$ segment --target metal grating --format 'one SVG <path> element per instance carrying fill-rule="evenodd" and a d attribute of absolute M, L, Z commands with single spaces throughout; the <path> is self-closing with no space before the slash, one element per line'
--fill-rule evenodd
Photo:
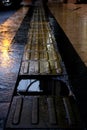
<path fill-rule="evenodd" d="M 52 33 L 51 28 L 48 21 L 46 19 L 45 13 L 43 8 L 41 7 L 35 7 L 34 12 L 33 10 L 33 15 L 30 23 L 30 27 L 28 35 L 28 40 L 26 45 L 25 46 L 24 53 L 22 61 L 22 63 L 20 71 L 20 75 L 44 75 L 46 74 L 55 75 L 59 74 L 59 76 L 62 72 L 61 62 L 61 58 L 57 48 L 56 46 L 56 42 L 53 34 Z"/>

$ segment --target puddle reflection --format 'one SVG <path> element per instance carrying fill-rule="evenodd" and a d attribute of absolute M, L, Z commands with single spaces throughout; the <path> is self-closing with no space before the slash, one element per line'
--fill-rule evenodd
<path fill-rule="evenodd" d="M 72 92 L 67 83 L 65 83 L 65 81 L 58 80 L 57 78 L 53 78 L 49 79 L 50 78 L 44 78 L 46 79 L 40 78 L 42 79 L 22 79 L 18 82 L 17 89 L 17 93 L 18 95 L 22 95 L 35 94 L 33 93 L 38 94 L 52 95 L 56 95 L 54 96 L 58 95 L 65 96 L 72 95 L 74 96 Z"/>
<path fill-rule="evenodd" d="M 28 10 L 28 8 L 22 8 L 19 10 L 15 12 L 17 13 L 15 13 L 8 19 L 4 22 L 5 23 L 0 24 L 0 76 L 5 75 L 5 74 L 13 72 L 13 71 L 16 72 L 15 68 L 18 68 L 15 65 L 18 58 L 19 58 L 19 54 L 18 56 L 16 52 L 17 50 L 14 48 L 12 48 L 11 44 L 14 37 L 17 31 L 20 26 L 20 24 L 22 21 L 24 17 Z"/>
<path fill-rule="evenodd" d="M 17 90 L 19 92 L 39 92 L 40 90 L 39 85 L 40 87 L 40 81 L 39 80 L 31 79 L 32 80 L 28 79 L 22 79 L 19 83 Z"/>
<path fill-rule="evenodd" d="M 0 53 L 1 51 L 0 58 L 1 62 L 0 67 L 5 68 L 7 68 L 11 66 L 11 63 L 9 55 L 9 51 L 11 44 L 10 45 L 9 35 L 7 33 L 2 41 L 1 45 L 0 46 Z M 3 35 L 4 35 L 4 34 L 3 33 Z"/>

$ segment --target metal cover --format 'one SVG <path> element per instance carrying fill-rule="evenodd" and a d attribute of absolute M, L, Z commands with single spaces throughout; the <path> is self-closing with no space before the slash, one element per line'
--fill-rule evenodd
<path fill-rule="evenodd" d="M 6 129 L 10 130 L 11 129 L 16 129 L 18 130 L 20 127 L 20 129 L 25 128 L 23 129 L 38 128 L 52 128 L 56 129 L 57 127 L 57 130 L 61 129 L 70 128 L 80 128 L 82 127 L 82 123 L 80 119 L 77 107 L 75 103 L 71 101 L 69 97 L 61 98 L 63 97 L 53 96 L 28 96 L 24 97 L 20 96 L 15 96 L 13 99 L 7 121 L 6 128 Z"/>

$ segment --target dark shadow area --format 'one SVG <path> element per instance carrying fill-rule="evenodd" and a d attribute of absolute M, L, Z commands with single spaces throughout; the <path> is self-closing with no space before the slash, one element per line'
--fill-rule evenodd
<path fill-rule="evenodd" d="M 28 78 L 29 79 L 22 79 L 17 81 L 16 86 L 15 92 L 14 95 L 49 95 L 60 96 L 64 97 L 65 95 L 65 97 L 69 96 L 70 91 L 66 83 L 57 79 L 58 78 L 52 79 L 54 78 L 43 78 L 43 75 L 42 78 L 40 78 L 34 79 L 32 76 L 32 79 Z"/>
<path fill-rule="evenodd" d="M 27 41 L 27 37 L 28 31 L 30 26 L 29 25 L 30 19 L 31 21 L 32 12 L 32 8 L 30 8 L 25 17 L 22 23 L 21 23 L 20 27 L 17 32 L 14 38 L 15 39 L 15 43 L 17 43 L 21 44 L 21 45 L 26 43 Z M 23 38 L 22 36 L 23 34 Z M 29 26 L 29 27 L 28 28 L 28 26 Z"/>
<path fill-rule="evenodd" d="M 69 95 L 69 90 L 66 84 L 62 81 L 60 81 L 56 79 L 55 80 L 51 78 L 45 79 L 42 78 L 38 79 L 23 79 L 18 82 L 16 87 L 17 89 L 13 98 L 10 109 L 9 114 L 7 121 L 6 130 L 13 128 L 13 129 L 18 128 L 25 128 L 29 128 L 33 129 L 34 127 L 42 130 L 44 127 L 44 130 L 56 130 L 63 129 L 63 130 L 67 129 L 71 129 L 75 128 L 83 130 L 83 125 L 80 114 L 78 110 L 78 107 L 74 98 L 74 97 Z M 64 124 L 63 125 L 63 121 L 64 119 L 66 123 Z M 22 126 L 21 124 L 21 120 L 23 120 Z M 13 113 L 15 110 L 15 114 Z M 36 89 L 37 86 L 37 91 Z M 27 126 L 26 124 L 27 122 Z M 41 122 L 41 126 L 40 124 Z M 32 123 L 33 122 L 35 123 Z M 66 124 L 68 125 L 65 125 Z"/>
<path fill-rule="evenodd" d="M 78 0 L 74 3 L 77 4 L 87 4 L 87 0 Z"/>
<path fill-rule="evenodd" d="M 61 55 L 62 59 L 64 62 L 65 66 L 69 79 L 69 81 L 72 87 L 73 92 L 75 95 L 77 102 L 78 103 L 81 114 L 86 127 L 87 127 L 87 100 L 86 102 L 87 98 L 87 68 L 75 50 L 70 42 L 68 38 L 60 26 L 57 22 L 53 15 L 52 15 L 50 11 L 47 7 L 45 8 L 48 20 L 49 21 L 55 37 L 59 51 Z"/>

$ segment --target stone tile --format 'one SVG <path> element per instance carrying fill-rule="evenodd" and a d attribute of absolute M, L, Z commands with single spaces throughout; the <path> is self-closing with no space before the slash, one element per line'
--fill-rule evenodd
<path fill-rule="evenodd" d="M 2 119 L 6 118 L 8 111 L 10 103 L 8 101 L 7 103 L 3 102 L 5 103 L 0 103 L 0 119 Z"/>
<path fill-rule="evenodd" d="M 10 102 L 12 98 L 13 93 L 13 89 L 9 88 L 8 90 L 6 87 L 3 89 L 4 88 L 0 89 L 0 102 Z"/>
<path fill-rule="evenodd" d="M 7 115 L 10 103 L 0 103 L 0 130 L 4 130 L 2 129 L 4 128 Z"/>
<path fill-rule="evenodd" d="M 79 112 L 76 103 L 67 96 L 67 97 L 53 96 L 25 96 L 24 98 L 20 96 L 16 97 L 14 97 L 11 107 L 8 117 L 6 127 L 7 128 L 12 127 L 10 128 L 20 129 L 24 128 L 25 129 L 31 129 L 29 128 L 36 129 L 34 128 L 43 129 L 62 129 L 71 129 L 75 128 L 79 129 L 83 127 L 83 125 L 80 117 L 79 116 Z M 22 117 L 21 118 L 21 119 L 18 118 Z M 22 104 L 23 101 L 23 106 Z M 16 108 L 15 106 L 16 103 Z M 55 104 L 54 102 L 55 100 Z M 67 119 L 66 117 L 67 115 Z"/>
<path fill-rule="evenodd" d="M 57 4 L 50 3 L 49 5 L 48 3 L 49 8 L 59 24 L 62 28 L 65 33 L 71 42 L 79 56 L 80 56 L 83 62 L 87 61 L 87 51 L 85 51 L 87 49 L 84 49 L 84 54 L 83 55 L 83 51 L 78 50 L 81 48 L 81 49 L 83 48 L 87 48 L 86 46 L 87 40 L 87 4 L 70 4 L 72 3 L 68 4 L 59 4 L 55 3 Z M 78 47 L 79 45 L 79 49 Z"/>
<path fill-rule="evenodd" d="M 52 74 L 57 75 L 55 74 L 60 74 L 62 73 L 61 68 L 62 68 L 61 63 L 60 65 L 61 60 L 59 52 L 57 52 L 56 42 L 50 26 L 50 25 L 47 20 L 45 15 L 45 11 L 44 11 L 43 7 L 41 8 L 36 8 L 34 9 L 32 18 L 30 24 L 31 28 L 29 29 L 27 45 L 26 43 L 25 47 L 22 62 L 20 73 L 20 75 L 36 75 L 40 74 L 43 75 L 48 74 Z"/>

